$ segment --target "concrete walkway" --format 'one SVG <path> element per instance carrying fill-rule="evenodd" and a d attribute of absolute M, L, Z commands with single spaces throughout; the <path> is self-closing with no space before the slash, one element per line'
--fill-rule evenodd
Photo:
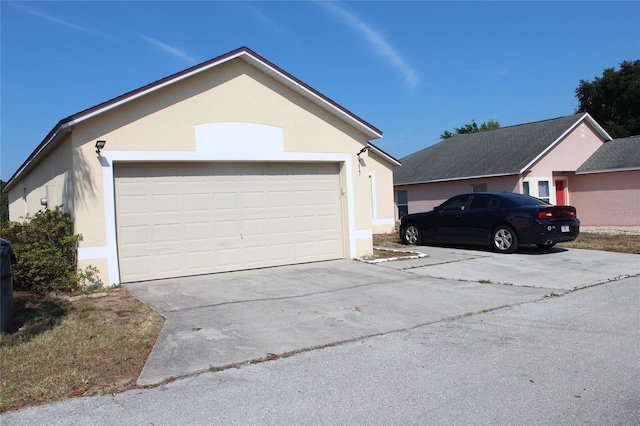
<path fill-rule="evenodd" d="M 580 250 L 555 249 L 545 252 L 534 250 L 505 255 L 479 250 L 420 247 L 430 257 L 414 260 L 381 263 L 375 265 L 345 260 L 128 284 L 130 292 L 166 317 L 165 325 L 138 381 L 142 385 L 159 383 L 169 379 L 288 355 L 312 349 L 416 327 L 446 319 L 536 300 L 582 287 L 640 274 L 640 256 Z"/>

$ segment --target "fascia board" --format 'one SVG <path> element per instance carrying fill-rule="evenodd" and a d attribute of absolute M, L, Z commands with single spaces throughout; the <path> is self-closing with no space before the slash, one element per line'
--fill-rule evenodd
<path fill-rule="evenodd" d="M 404 186 L 425 184 L 458 181 L 466 180 L 490 178 L 512 176 L 519 175 L 522 173 L 509 173 L 505 174 L 499 174 L 483 175 L 462 177 L 450 178 L 432 180 L 415 182 L 405 183 L 394 183 L 394 186 Z"/>
<path fill-rule="evenodd" d="M 401 166 L 402 164 L 401 162 L 385 152 L 376 146 L 370 143 L 368 143 L 368 145 L 369 149 L 373 151 L 375 153 L 395 166 Z"/>
<path fill-rule="evenodd" d="M 145 96 L 156 91 L 176 83 L 210 69 L 232 60 L 245 54 L 244 52 L 237 52 L 239 53 L 222 58 L 219 60 L 177 76 L 169 80 L 153 85 L 145 90 L 127 96 L 126 94 L 122 96 L 122 99 L 114 101 L 114 102 L 103 107 L 82 115 L 76 119 L 72 119 L 69 123 L 73 125 L 81 122 L 130 102 Z"/>
<path fill-rule="evenodd" d="M 291 76 L 279 68 L 255 56 L 248 52 L 243 52 L 245 56 L 243 59 L 248 62 L 251 60 L 253 67 L 264 70 L 268 70 L 267 74 L 275 78 L 286 86 L 312 101 L 314 103 L 320 105 L 331 113 L 350 123 L 350 124 L 359 129 L 370 139 L 382 138 L 382 132 L 358 119 L 353 115 L 345 110 L 340 106 Z"/>
<path fill-rule="evenodd" d="M 18 169 L 8 181 L 3 190 L 5 192 L 11 189 L 24 173 L 31 169 L 32 165 L 42 152 L 48 148 L 55 139 L 59 136 L 69 132 L 73 129 L 73 126 L 67 123 L 63 123 L 58 125 L 53 129 L 53 133 L 40 144 Z"/>
<path fill-rule="evenodd" d="M 630 167 L 626 168 L 606 169 L 599 170 L 596 170 L 579 172 L 575 172 L 575 175 L 585 175 L 590 174 L 609 173 L 617 172 L 636 171 L 640 171 L 640 167 Z"/>

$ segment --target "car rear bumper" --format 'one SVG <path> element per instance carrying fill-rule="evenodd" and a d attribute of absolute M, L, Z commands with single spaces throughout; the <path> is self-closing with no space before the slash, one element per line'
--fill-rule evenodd
<path fill-rule="evenodd" d="M 549 244 L 574 241 L 578 237 L 580 230 L 580 223 L 577 219 L 575 222 L 544 222 L 540 221 L 520 235 L 521 244 Z"/>

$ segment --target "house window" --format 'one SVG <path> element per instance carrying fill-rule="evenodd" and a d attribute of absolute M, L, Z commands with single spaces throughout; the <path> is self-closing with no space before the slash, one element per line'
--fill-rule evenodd
<path fill-rule="evenodd" d="M 549 182 L 547 181 L 538 181 L 538 198 L 539 198 L 547 202 L 549 202 L 550 198 L 549 197 Z"/>
<path fill-rule="evenodd" d="M 396 195 L 397 203 L 398 215 L 398 219 L 400 219 L 404 216 L 408 214 L 408 202 L 407 191 L 397 191 Z"/>
<path fill-rule="evenodd" d="M 472 192 L 476 193 L 477 192 L 487 192 L 487 184 L 485 183 L 481 184 L 472 184 Z"/>
<path fill-rule="evenodd" d="M 523 182 L 523 194 L 526 195 L 530 195 L 530 189 L 529 182 L 525 182 L 527 181 Z"/>

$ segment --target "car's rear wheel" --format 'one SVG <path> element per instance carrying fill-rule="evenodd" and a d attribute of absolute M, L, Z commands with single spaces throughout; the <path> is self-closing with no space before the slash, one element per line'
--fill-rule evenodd
<path fill-rule="evenodd" d="M 413 224 L 408 224 L 404 229 L 402 236 L 403 242 L 406 244 L 420 244 L 422 240 L 421 232 L 417 226 Z"/>
<path fill-rule="evenodd" d="M 504 225 L 500 225 L 494 229 L 491 240 L 493 249 L 499 252 L 504 253 L 511 253 L 515 252 L 518 246 L 518 238 L 514 230 L 509 226 Z"/>

